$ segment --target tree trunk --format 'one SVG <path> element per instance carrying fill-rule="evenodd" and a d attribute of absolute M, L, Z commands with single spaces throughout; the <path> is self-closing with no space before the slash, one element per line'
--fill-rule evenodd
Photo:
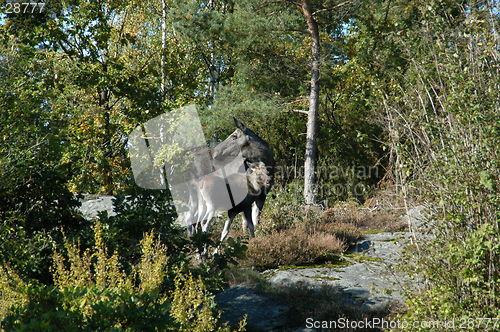
<path fill-rule="evenodd" d="M 166 79 L 165 62 L 166 42 L 167 26 L 166 28 L 167 20 L 167 11 L 168 7 L 167 2 L 166 0 L 162 0 L 161 4 L 162 8 L 162 24 L 161 31 L 162 35 L 161 50 L 161 86 L 162 102 L 163 102 L 165 98 L 166 88 Z"/>
<path fill-rule="evenodd" d="M 318 121 L 319 88 L 320 66 L 320 42 L 318 24 L 312 14 L 311 4 L 309 0 L 302 0 L 301 10 L 306 20 L 312 41 L 311 51 L 312 55 L 311 72 L 311 79 L 307 128 L 304 176 L 304 195 L 305 203 L 309 205 L 315 204 L 316 200 L 315 181 L 316 159 L 316 141 Z"/>
<path fill-rule="evenodd" d="M 215 41 L 212 41 L 211 46 L 212 50 L 211 50 L 209 62 L 208 66 L 209 72 L 209 104 L 211 105 L 215 102 L 216 94 L 218 90 L 220 81 L 220 57 L 216 53 Z M 216 0 L 209 0 L 207 4 L 207 8 L 212 11 L 216 10 Z"/>
<path fill-rule="evenodd" d="M 103 185 L 104 193 L 108 195 L 112 195 L 114 190 L 113 176 L 113 172 L 110 161 L 113 156 L 112 138 L 110 113 L 111 109 L 109 102 L 110 98 L 110 93 L 109 89 L 104 88 L 100 93 L 100 105 L 103 110 L 104 131 L 102 145 L 103 151 L 104 149 L 103 159 L 101 162 L 101 169 L 103 177 Z M 107 69 L 107 66 L 103 67 Z"/>

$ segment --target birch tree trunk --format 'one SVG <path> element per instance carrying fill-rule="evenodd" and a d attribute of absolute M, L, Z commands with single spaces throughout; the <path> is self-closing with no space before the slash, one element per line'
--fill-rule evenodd
<path fill-rule="evenodd" d="M 167 8 L 168 10 L 167 0 L 161 0 L 162 12 L 162 20 L 161 35 L 162 39 L 161 46 L 161 83 L 162 103 L 164 100 L 166 91 L 166 82 L 165 59 L 166 48 L 167 22 Z"/>
<path fill-rule="evenodd" d="M 304 198 L 307 205 L 316 204 L 315 180 L 316 162 L 316 141 L 318 121 L 319 88 L 320 66 L 320 42 L 318 24 L 312 14 L 312 8 L 309 0 L 302 0 L 300 9 L 306 20 L 308 26 L 308 30 L 311 36 L 312 43 L 311 50 L 312 59 L 311 68 L 311 77 L 307 129 L 304 174 Z"/>

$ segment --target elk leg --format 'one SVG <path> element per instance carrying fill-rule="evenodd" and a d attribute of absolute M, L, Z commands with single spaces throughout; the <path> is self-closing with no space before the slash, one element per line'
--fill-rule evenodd
<path fill-rule="evenodd" d="M 197 229 L 200 225 L 203 230 L 204 222 L 205 219 L 206 221 L 206 217 L 208 214 L 207 206 L 205 203 L 202 199 L 198 199 L 198 212 L 197 223 L 196 221 Z"/>
<path fill-rule="evenodd" d="M 228 218 L 225 223 L 224 228 L 221 235 L 221 242 L 223 242 L 227 236 L 229 232 L 231 224 L 233 220 L 237 213 L 232 210 L 229 210 L 228 213 Z"/>
<path fill-rule="evenodd" d="M 248 223 L 246 218 L 244 214 L 242 216 L 242 231 L 245 232 L 248 226 Z"/>
<path fill-rule="evenodd" d="M 198 196 L 196 188 L 196 184 L 189 182 L 188 185 L 189 203 L 188 201 L 189 209 L 186 214 L 185 219 L 186 226 L 192 230 L 197 228 L 192 226 L 197 223 L 198 205 Z"/>
<path fill-rule="evenodd" d="M 202 230 L 203 232 L 207 232 L 209 229 L 210 223 L 214 215 L 214 211 L 215 212 L 211 207 L 207 212 L 205 217 L 203 221 L 202 219 Z"/>
<path fill-rule="evenodd" d="M 244 212 L 244 218 L 246 219 L 248 227 L 250 233 L 250 237 L 253 238 L 255 237 L 254 229 L 254 225 L 252 219 L 252 212 L 250 208 L 246 208 L 243 212 Z"/>
<path fill-rule="evenodd" d="M 264 205 L 266 197 L 265 195 L 262 195 L 258 197 L 252 205 L 252 219 L 254 226 L 257 226 L 259 222 L 258 217 L 259 219 L 260 212 L 262 209 Z"/>

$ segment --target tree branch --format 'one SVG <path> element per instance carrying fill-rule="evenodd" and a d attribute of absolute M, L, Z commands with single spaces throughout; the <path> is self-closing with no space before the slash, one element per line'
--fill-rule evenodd
<path fill-rule="evenodd" d="M 337 9 L 348 4 L 352 2 L 352 1 L 348 0 L 350 1 L 345 1 L 334 6 L 333 7 L 321 9 L 314 12 L 312 14 L 313 17 L 320 13 Z"/>
<path fill-rule="evenodd" d="M 309 112 L 304 110 L 298 109 L 292 109 L 288 110 L 285 110 L 281 112 L 284 113 L 299 113 L 308 115 L 309 113 Z"/>

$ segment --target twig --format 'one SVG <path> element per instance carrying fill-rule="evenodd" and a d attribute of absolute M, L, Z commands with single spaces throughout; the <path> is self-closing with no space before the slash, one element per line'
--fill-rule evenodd
<path fill-rule="evenodd" d="M 299 113 L 308 115 L 309 113 L 308 111 L 297 109 L 293 109 L 289 110 L 285 110 L 281 112 L 285 113 L 289 113 L 291 112 L 295 113 Z"/>
<path fill-rule="evenodd" d="M 341 3 L 329 8 L 326 8 L 318 10 L 313 13 L 312 12 L 312 16 L 314 16 L 318 14 L 323 12 L 328 11 L 334 10 L 339 8 L 352 2 L 350 1 L 345 1 Z"/>

